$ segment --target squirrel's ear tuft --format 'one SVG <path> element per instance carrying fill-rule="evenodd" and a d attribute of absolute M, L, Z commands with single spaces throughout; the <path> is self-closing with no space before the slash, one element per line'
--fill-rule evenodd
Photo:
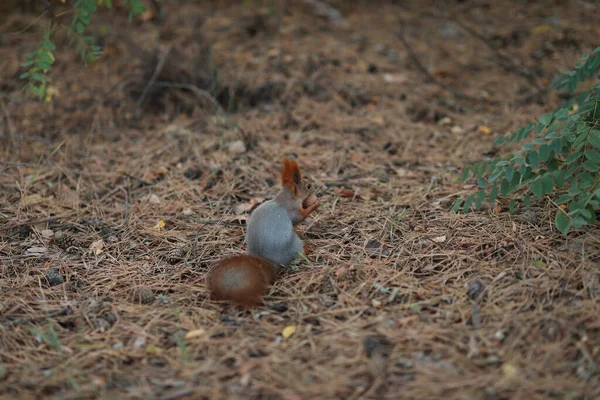
<path fill-rule="evenodd" d="M 281 177 L 282 186 L 287 186 L 295 195 L 297 192 L 297 185 L 299 185 L 301 181 L 301 175 L 299 167 L 296 161 L 287 158 L 283 160 L 283 167 Z"/>

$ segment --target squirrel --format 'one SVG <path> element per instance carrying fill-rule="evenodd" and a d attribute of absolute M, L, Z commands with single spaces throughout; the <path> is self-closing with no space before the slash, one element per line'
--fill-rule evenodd
<path fill-rule="evenodd" d="M 321 205 L 314 193 L 314 185 L 303 177 L 296 161 L 284 158 L 281 174 L 281 189 L 274 198 L 260 205 L 251 213 L 246 234 L 247 254 L 229 257 L 219 260 L 208 276 L 208 286 L 212 300 L 228 300 L 243 306 L 254 306 L 259 304 L 270 286 L 274 283 L 280 265 L 288 264 L 304 252 L 302 240 L 294 230 L 294 226 L 302 222 Z"/>

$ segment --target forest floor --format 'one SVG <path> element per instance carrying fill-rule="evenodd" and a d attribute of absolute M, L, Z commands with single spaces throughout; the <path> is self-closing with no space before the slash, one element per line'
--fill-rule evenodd
<path fill-rule="evenodd" d="M 542 92 L 560 69 L 572 68 L 579 56 L 599 45 L 598 5 L 593 2 L 401 2 L 331 2 L 343 15 L 339 22 L 319 15 L 307 2 L 291 1 L 285 9 L 257 7 L 264 2 L 165 2 L 162 23 L 149 13 L 129 24 L 125 10 L 100 11 L 91 25 L 106 53 L 87 67 L 80 62 L 62 29 L 55 30 L 56 59 L 48 101 L 23 98 L 20 64 L 41 39 L 46 19 L 16 12 L 1 19 L 0 132 L 0 398 L 271 399 L 481 399 L 600 399 L 600 233 L 597 225 L 580 229 L 565 237 L 554 228 L 555 205 L 545 199 L 534 202 L 532 209 L 509 214 L 507 200 L 467 215 L 451 213 L 453 202 L 476 187 L 459 181 L 463 167 L 497 153 L 493 139 L 553 109 L 562 100 L 554 91 Z M 219 257 L 244 252 L 245 223 L 252 207 L 276 194 L 282 157 L 297 157 L 303 171 L 317 182 L 322 206 L 299 228 L 313 252 L 283 272 L 260 308 L 246 310 L 207 299 L 205 274 Z"/>

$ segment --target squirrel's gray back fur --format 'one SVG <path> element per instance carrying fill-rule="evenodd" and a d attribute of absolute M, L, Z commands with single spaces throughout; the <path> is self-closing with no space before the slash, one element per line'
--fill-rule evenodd
<path fill-rule="evenodd" d="M 270 200 L 261 205 L 251 213 L 246 236 L 247 252 L 250 255 L 260 256 L 265 258 L 277 265 L 284 265 L 289 263 L 294 260 L 303 249 L 303 243 L 293 229 L 293 225 L 289 215 L 281 206 L 274 201 Z"/>

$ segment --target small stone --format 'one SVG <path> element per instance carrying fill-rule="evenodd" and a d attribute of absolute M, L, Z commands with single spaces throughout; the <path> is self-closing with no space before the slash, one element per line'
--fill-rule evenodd
<path fill-rule="evenodd" d="M 374 171 L 374 175 L 379 181 L 384 183 L 389 181 L 389 175 L 386 170 L 382 169 L 378 169 Z"/>
<path fill-rule="evenodd" d="M 238 141 L 231 142 L 228 147 L 229 148 L 229 152 L 235 154 L 241 154 L 246 152 L 247 150 L 246 144 L 242 141 L 240 140 L 236 140 Z"/>
<path fill-rule="evenodd" d="M 152 290 L 148 288 L 138 288 L 134 293 L 134 298 L 136 302 L 140 302 L 142 304 L 150 304 L 155 301 L 154 300 L 154 294 Z"/>
<path fill-rule="evenodd" d="M 451 128 L 451 133 L 456 135 L 461 134 L 464 132 L 464 129 L 461 127 L 457 125 L 456 125 Z"/>
<path fill-rule="evenodd" d="M 64 279 L 59 272 L 55 269 L 50 268 L 44 271 L 45 276 L 48 283 L 50 287 L 55 286 L 64 283 Z"/>
<path fill-rule="evenodd" d="M 487 296 L 487 291 L 485 283 L 479 278 L 475 278 L 470 281 L 466 284 L 467 294 L 472 300 L 477 301 L 481 300 Z"/>
<path fill-rule="evenodd" d="M 185 170 L 183 174 L 187 179 L 191 180 L 195 180 L 200 179 L 203 175 L 203 174 L 202 170 L 198 167 L 190 167 Z"/>

